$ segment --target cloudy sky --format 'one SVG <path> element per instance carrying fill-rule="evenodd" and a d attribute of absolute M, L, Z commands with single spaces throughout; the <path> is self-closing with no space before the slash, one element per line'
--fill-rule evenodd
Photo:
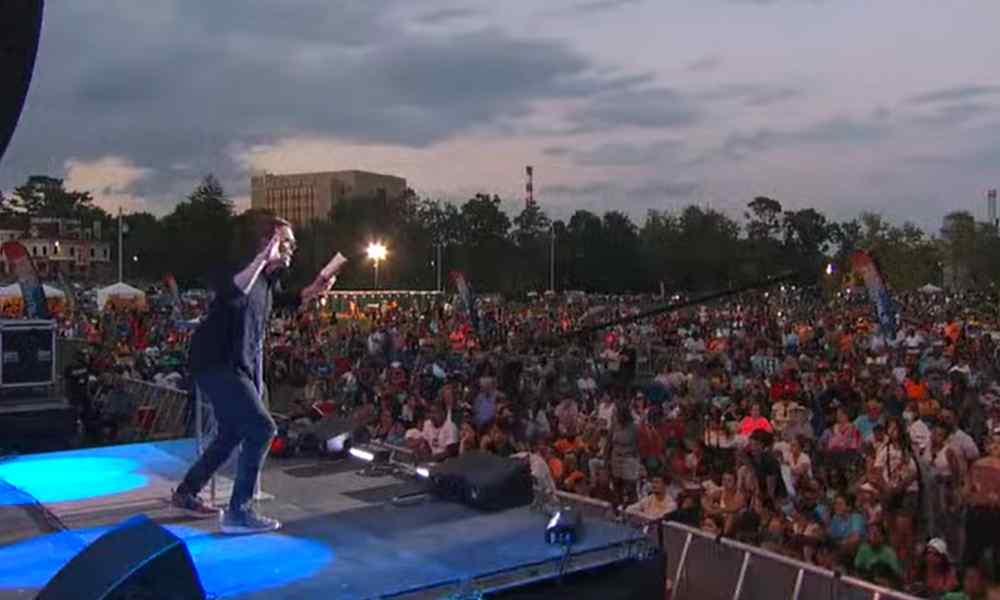
<path fill-rule="evenodd" d="M 246 205 L 251 169 L 279 172 L 357 168 L 402 175 L 422 195 L 460 201 L 479 191 L 500 193 L 515 211 L 522 201 L 524 165 L 535 165 L 537 199 L 557 218 L 577 208 L 625 210 L 639 221 L 649 208 L 671 210 L 696 202 L 739 216 L 755 195 L 770 195 L 792 208 L 815 206 L 840 219 L 871 209 L 936 230 L 945 211 L 965 208 L 983 217 L 985 189 L 1000 184 L 1000 3 L 989 0 L 508 0 L 420 0 L 157 0 L 49 0 L 34 84 L 17 134 L 0 168 L 0 188 L 7 189 L 36 172 L 65 177 L 71 186 L 91 190 L 106 208 L 166 212 L 208 171 L 216 173 L 236 200 Z"/>

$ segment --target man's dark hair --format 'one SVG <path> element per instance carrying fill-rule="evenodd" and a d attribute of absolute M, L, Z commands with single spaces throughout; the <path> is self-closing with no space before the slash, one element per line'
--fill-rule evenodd
<path fill-rule="evenodd" d="M 254 233 L 258 244 L 263 243 L 270 239 L 280 227 L 292 227 L 291 223 L 287 220 L 267 212 L 257 212 L 252 216 Z"/>
<path fill-rule="evenodd" d="M 230 260 L 236 263 L 243 263 L 248 261 L 262 249 L 263 244 L 272 237 L 280 226 L 293 227 L 288 221 L 268 211 L 252 209 L 236 217 L 232 240 L 232 246 Z"/>

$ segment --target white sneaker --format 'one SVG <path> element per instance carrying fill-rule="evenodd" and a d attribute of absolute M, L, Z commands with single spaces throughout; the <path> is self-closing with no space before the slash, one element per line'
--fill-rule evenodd
<path fill-rule="evenodd" d="M 253 509 L 238 512 L 226 509 L 223 514 L 220 528 L 222 533 L 227 534 L 246 534 L 263 533 L 277 530 L 281 527 L 281 523 L 274 519 L 257 514 Z"/>

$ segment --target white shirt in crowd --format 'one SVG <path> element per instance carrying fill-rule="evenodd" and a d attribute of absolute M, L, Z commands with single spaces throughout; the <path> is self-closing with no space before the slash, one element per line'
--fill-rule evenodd
<path fill-rule="evenodd" d="M 953 448 L 967 461 L 971 462 L 980 458 L 980 452 L 973 438 L 961 429 L 957 429 L 947 438 L 947 444 Z"/>
<path fill-rule="evenodd" d="M 924 464 L 931 461 L 931 433 L 929 428 L 920 420 L 916 420 L 909 425 L 908 432 L 912 447 L 915 453 Z"/>
<path fill-rule="evenodd" d="M 661 519 L 677 509 L 676 501 L 669 493 L 665 493 L 662 500 L 651 494 L 646 496 L 636 503 L 629 506 L 625 511 L 629 514 L 639 516 L 651 520 L 656 520 Z"/>
<path fill-rule="evenodd" d="M 435 427 L 431 419 L 427 419 L 421 432 L 421 436 L 429 445 L 433 455 L 444 453 L 448 446 L 459 443 L 459 432 L 457 426 L 451 421 L 446 418 L 441 427 Z"/>
<path fill-rule="evenodd" d="M 598 419 L 602 428 L 605 429 L 610 429 L 614 423 L 614 419 L 616 411 L 616 405 L 613 403 L 600 403 L 598 407 Z"/>

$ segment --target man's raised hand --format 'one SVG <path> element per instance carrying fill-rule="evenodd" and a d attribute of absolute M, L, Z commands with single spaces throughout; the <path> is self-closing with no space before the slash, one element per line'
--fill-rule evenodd
<path fill-rule="evenodd" d="M 281 254 L 281 245 L 282 239 L 280 231 L 273 235 L 260 255 L 263 259 L 265 264 L 269 265 L 278 262 L 282 259 Z"/>

